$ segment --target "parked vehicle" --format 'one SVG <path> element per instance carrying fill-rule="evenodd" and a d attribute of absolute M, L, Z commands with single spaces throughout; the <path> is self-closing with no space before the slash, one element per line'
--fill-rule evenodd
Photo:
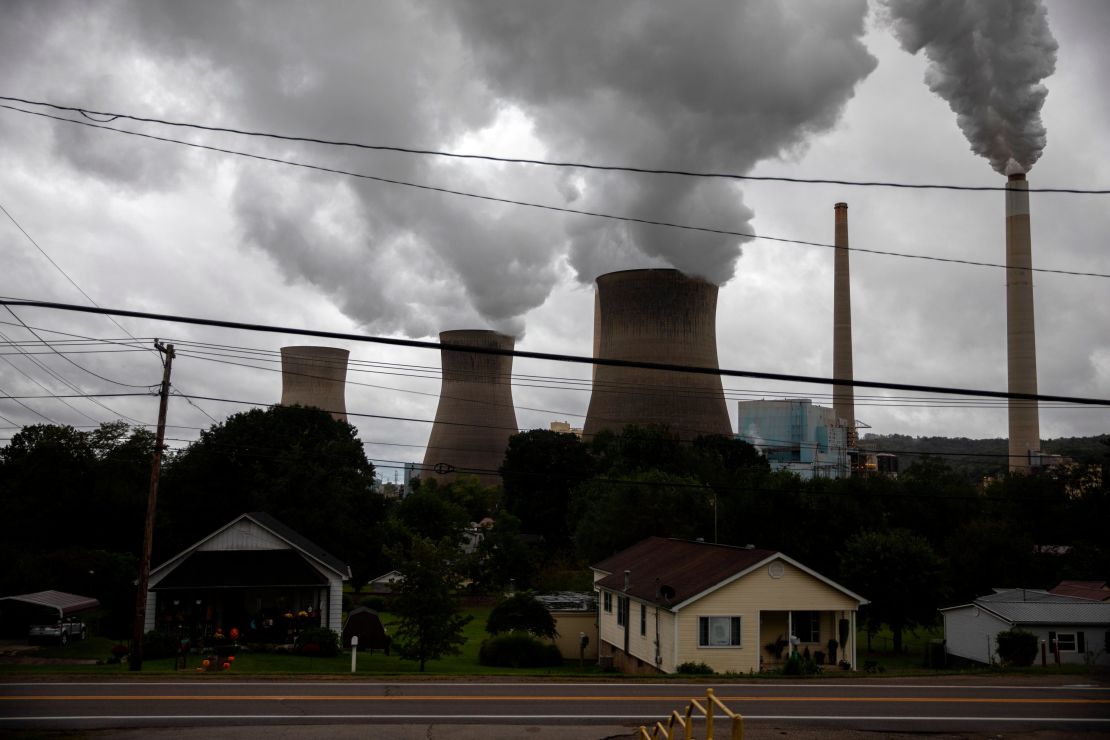
<path fill-rule="evenodd" d="M 87 629 L 85 624 L 70 617 L 68 617 L 60 621 L 46 624 L 32 624 L 29 629 L 28 639 L 30 643 L 43 642 L 55 643 L 64 647 L 71 639 L 84 640 L 87 636 Z"/>

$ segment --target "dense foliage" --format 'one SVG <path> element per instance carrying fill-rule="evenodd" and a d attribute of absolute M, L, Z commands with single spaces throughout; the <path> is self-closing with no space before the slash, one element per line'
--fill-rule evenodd
<path fill-rule="evenodd" d="M 515 631 L 528 633 L 534 636 L 552 639 L 557 636 L 556 625 L 551 613 L 531 592 L 517 592 L 500 600 L 491 611 L 487 619 L 485 630 L 492 635 Z"/>
<path fill-rule="evenodd" d="M 493 636 L 482 643 L 479 652 L 479 661 L 480 665 L 519 668 L 550 667 L 562 664 L 562 657 L 557 646 L 544 642 L 525 632 L 508 632 Z"/>
<path fill-rule="evenodd" d="M 1038 640 L 1035 634 L 1019 629 L 1014 629 L 999 632 L 996 636 L 997 652 L 1003 663 L 1019 667 L 1031 666 L 1036 657 L 1038 646 Z"/>

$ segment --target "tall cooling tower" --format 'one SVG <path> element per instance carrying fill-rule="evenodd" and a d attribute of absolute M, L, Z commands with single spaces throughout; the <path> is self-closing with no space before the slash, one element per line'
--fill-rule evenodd
<path fill-rule="evenodd" d="M 1030 222 L 1028 183 L 1024 174 L 1011 174 L 1008 178 L 1006 194 L 1006 245 L 1007 346 L 1008 390 L 1013 393 L 1037 394 L 1037 383 Z M 1032 400 L 1009 399 L 1009 459 L 1011 471 L 1024 471 L 1030 467 L 1032 453 L 1039 453 L 1040 449 L 1038 403 Z"/>
<path fill-rule="evenodd" d="M 317 346 L 292 346 L 281 348 L 282 368 L 282 389 L 281 406 L 299 405 L 319 408 L 328 411 L 336 420 L 347 421 L 345 402 L 345 382 L 349 352 L 345 349 Z"/>
<path fill-rule="evenodd" d="M 501 480 L 497 471 L 502 464 L 510 436 L 517 431 L 511 384 L 512 372 L 512 356 L 484 354 L 443 349 L 441 353 L 442 375 L 440 399 L 425 456 L 421 476 L 448 480 L 458 475 L 475 475 L 486 485 L 500 484 Z M 511 351 L 516 344 L 513 337 L 486 330 L 458 330 L 441 332 L 439 341 L 444 344 L 491 348 Z"/>
<path fill-rule="evenodd" d="M 854 379 L 853 362 L 850 275 L 848 227 L 848 205 L 842 202 L 834 205 L 834 284 L 833 379 L 850 381 Z M 854 388 L 850 385 L 835 385 L 833 391 L 833 406 L 836 417 L 847 422 L 847 439 L 849 447 L 855 447 L 857 439 L 854 405 Z"/>
<path fill-rule="evenodd" d="M 614 272 L 599 277 L 596 284 L 594 353 L 596 358 L 650 362 L 718 368 L 715 321 L 718 287 L 670 268 Z M 606 429 L 618 432 L 626 425 L 666 425 L 684 440 L 707 434 L 732 435 L 720 375 L 594 365 L 594 384 L 583 434 L 588 437 Z"/>

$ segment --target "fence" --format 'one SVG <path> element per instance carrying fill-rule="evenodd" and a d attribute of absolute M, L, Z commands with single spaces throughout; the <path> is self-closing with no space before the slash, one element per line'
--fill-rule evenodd
<path fill-rule="evenodd" d="M 729 724 L 729 740 L 743 740 L 744 733 L 742 716 L 732 711 L 716 697 L 712 688 L 708 688 L 704 705 L 696 699 L 692 699 L 682 715 L 676 710 L 671 712 L 664 725 L 663 721 L 656 722 L 650 731 L 644 726 L 639 727 L 638 740 L 691 740 L 693 736 L 693 719 L 695 710 L 706 719 L 706 729 L 705 740 L 715 740 L 715 708 L 719 709 Z M 679 730 L 683 731 L 681 735 L 676 734 Z"/>

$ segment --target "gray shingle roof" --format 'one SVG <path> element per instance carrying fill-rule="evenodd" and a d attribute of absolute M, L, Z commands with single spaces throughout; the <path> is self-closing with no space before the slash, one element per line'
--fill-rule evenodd
<path fill-rule="evenodd" d="M 245 515 L 257 523 L 316 559 L 339 574 L 350 577 L 350 570 L 347 564 L 318 545 L 266 512 L 256 511 Z"/>
<path fill-rule="evenodd" d="M 975 599 L 973 604 L 997 615 L 1001 618 L 1014 624 L 1045 625 L 1110 625 L 1110 603 L 1059 595 L 1032 589 L 1007 589 Z"/>

